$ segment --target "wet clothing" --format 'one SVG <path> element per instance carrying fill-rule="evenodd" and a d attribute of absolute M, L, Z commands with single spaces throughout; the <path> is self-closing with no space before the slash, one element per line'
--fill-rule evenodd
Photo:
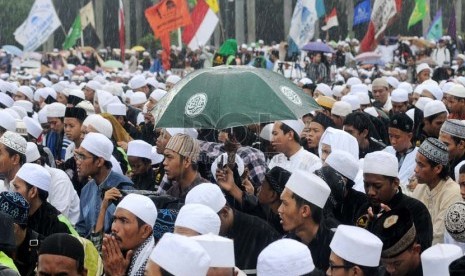
<path fill-rule="evenodd" d="M 29 216 L 28 223 L 28 227 L 33 230 L 47 238 L 50 234 L 58 233 L 71 233 L 68 228 L 66 224 L 60 221 L 58 217 L 60 214 L 60 212 L 48 202 L 43 202 L 39 208 L 33 214 Z"/>

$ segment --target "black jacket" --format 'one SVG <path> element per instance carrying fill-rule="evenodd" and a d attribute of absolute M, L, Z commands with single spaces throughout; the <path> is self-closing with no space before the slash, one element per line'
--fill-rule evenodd
<path fill-rule="evenodd" d="M 58 220 L 58 216 L 60 215 L 60 212 L 48 202 L 43 202 L 37 211 L 33 214 L 29 216 L 28 224 L 29 228 L 46 237 L 52 234 L 57 233 L 67 233 L 71 234 L 66 224 Z"/>

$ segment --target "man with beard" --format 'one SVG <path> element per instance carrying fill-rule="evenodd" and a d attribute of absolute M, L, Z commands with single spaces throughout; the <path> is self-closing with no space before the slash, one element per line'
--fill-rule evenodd
<path fill-rule="evenodd" d="M 430 247 L 432 243 L 433 233 L 433 227 L 431 217 L 425 205 L 421 202 L 404 194 L 399 186 L 398 169 L 398 162 L 395 156 L 386 152 L 378 151 L 366 155 L 364 162 L 363 175 L 365 190 L 369 200 L 366 206 L 360 208 L 361 214 L 356 222 L 356 226 L 372 230 L 374 222 L 376 224 L 379 215 L 389 210 L 396 210 L 400 208 L 405 208 L 409 210 L 412 215 L 415 226 L 417 229 L 418 241 L 421 246 L 422 250 Z"/>

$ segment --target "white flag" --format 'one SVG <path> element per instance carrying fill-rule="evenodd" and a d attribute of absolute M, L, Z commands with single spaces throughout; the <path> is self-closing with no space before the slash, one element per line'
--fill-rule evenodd
<path fill-rule="evenodd" d="M 395 0 L 375 0 L 372 10 L 371 19 L 373 23 L 375 30 L 375 39 L 377 39 L 381 36 L 396 14 L 397 13 L 396 2 Z"/>
<path fill-rule="evenodd" d="M 313 38 L 315 31 L 315 25 L 318 19 L 316 8 L 316 4 L 315 0 L 298 0 L 296 4 L 291 22 L 291 26 L 290 28 L 289 35 L 294 41 L 299 48 L 302 48 L 306 44 Z"/>
<path fill-rule="evenodd" d="M 48 38 L 61 24 L 51 0 L 36 0 L 29 13 L 28 18 L 24 21 L 22 25 L 17 28 L 14 33 L 15 38 L 23 47 L 25 52 L 33 51 L 45 42 Z"/>
<path fill-rule="evenodd" d="M 88 24 L 91 24 L 95 29 L 95 20 L 93 6 L 92 1 L 90 1 L 90 2 L 80 9 L 81 23 L 81 28 L 84 29 L 86 28 Z"/>

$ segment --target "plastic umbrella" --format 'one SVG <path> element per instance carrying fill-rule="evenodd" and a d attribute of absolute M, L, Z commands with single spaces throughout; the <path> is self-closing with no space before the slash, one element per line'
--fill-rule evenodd
<path fill-rule="evenodd" d="M 17 47 L 13 45 L 5 45 L 1 48 L 4 50 L 9 53 L 13 55 L 20 56 L 22 56 L 23 52 L 22 50 Z"/>
<path fill-rule="evenodd" d="M 321 109 L 314 99 L 306 94 L 291 81 L 279 74 L 269 70 L 247 66 L 219 66 L 195 71 L 187 76 L 175 85 L 169 93 L 159 101 L 152 112 L 154 116 L 156 127 L 193 127 L 198 128 L 221 129 L 237 126 L 288 119 L 296 119 L 317 109 Z"/>
<path fill-rule="evenodd" d="M 322 42 L 310 42 L 302 47 L 302 50 L 306 51 L 319 52 L 330 53 L 334 53 L 334 49 L 332 48 L 328 45 Z"/>
<path fill-rule="evenodd" d="M 146 50 L 145 49 L 143 46 L 137 45 L 133 47 L 130 49 L 133 51 L 141 52 Z"/>
<path fill-rule="evenodd" d="M 121 61 L 115 60 L 108 60 L 103 63 L 103 67 L 110 68 L 123 68 L 123 63 Z"/>

